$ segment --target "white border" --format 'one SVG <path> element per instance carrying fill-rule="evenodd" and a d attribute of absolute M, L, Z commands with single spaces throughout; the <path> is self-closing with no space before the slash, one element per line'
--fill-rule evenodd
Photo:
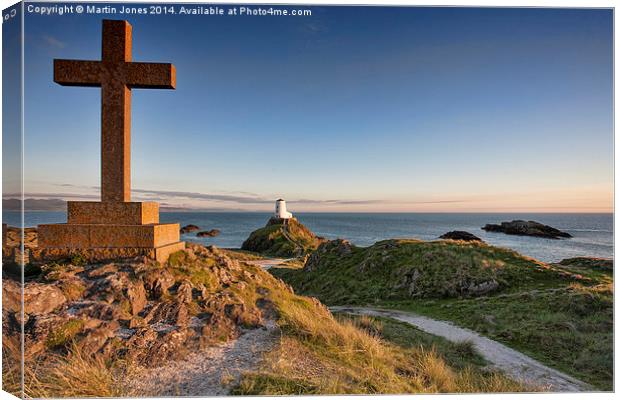
<path fill-rule="evenodd" d="M 572 0 L 526 0 L 516 1 L 508 0 L 504 1 L 482 0 L 468 1 L 464 0 L 434 1 L 390 0 L 389 1 L 373 0 L 356 1 L 352 0 L 338 0 L 334 1 L 324 0 L 305 1 L 293 0 L 271 0 L 265 1 L 255 0 L 237 1 L 211 0 L 207 2 L 193 2 L 212 4 L 290 4 L 313 5 L 363 5 L 386 6 L 459 6 L 474 7 L 478 6 L 487 7 L 547 7 L 576 8 L 580 7 L 591 8 L 615 8 L 615 2 L 599 0 L 582 1 Z M 445 395 L 441 397 L 456 396 L 460 399 L 522 399 L 527 398 L 550 399 L 582 399 L 586 396 L 590 399 L 611 399 L 615 395 L 606 393 L 570 394 L 556 394 L 543 393 L 539 394 L 483 394 L 461 395 Z M 438 395 L 387 395 L 380 398 L 389 399 L 428 399 L 437 398 Z M 614 78 L 618 72 L 616 47 L 620 36 L 615 28 L 616 22 L 614 14 Z M 614 255 L 619 254 L 618 250 L 620 247 L 615 239 L 620 225 L 614 214 Z M 188 3 L 192 1 L 167 0 L 154 0 L 150 1 L 136 1 L 136 3 Z M 614 138 L 615 140 L 615 117 L 618 111 L 618 96 L 614 80 Z M 68 1 L 59 3 L 90 3 L 94 2 L 111 3 L 132 3 L 132 1 Z M 0 0 L 0 8 L 4 9 L 16 3 L 16 1 L 6 0 Z M 614 161 L 614 188 L 618 186 L 619 179 L 616 168 L 617 166 Z M 243 399 L 259 399 L 272 398 L 277 399 L 288 398 L 288 395 L 283 397 L 243 397 Z M 614 387 L 618 389 L 620 380 L 617 370 L 614 377 Z M 5 392 L 0 392 L 0 399 L 14 399 L 14 397 Z M 319 396 L 320 399 L 331 400 L 342 399 L 338 396 Z M 614 154 L 618 154 L 619 146 L 618 142 L 614 140 Z M 614 330 L 614 349 L 618 348 L 618 338 Z M 614 321 L 618 321 L 618 309 L 614 307 Z M 616 196 L 614 202 L 614 209 L 618 208 L 620 201 Z M 616 365 L 617 353 L 614 357 L 614 370 Z M 0 43 L 3 37 L 0 29 Z M 2 105 L 2 100 L 0 96 L 0 110 Z M 0 180 L 1 178 L 1 162 L 0 164 Z M 0 61 L 0 75 L 2 70 Z M 46 2 L 44 1 L 36 0 L 36 2 Z M 0 115 L 0 127 L 2 121 Z"/>

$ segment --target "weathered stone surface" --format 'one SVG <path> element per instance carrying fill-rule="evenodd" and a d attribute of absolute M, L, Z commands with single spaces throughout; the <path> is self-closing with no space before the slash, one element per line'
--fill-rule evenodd
<path fill-rule="evenodd" d="M 468 241 L 482 241 L 480 238 L 468 232 L 464 231 L 450 231 L 440 236 L 441 239 L 457 240 Z"/>
<path fill-rule="evenodd" d="M 175 67 L 171 64 L 139 63 L 132 62 L 132 26 L 126 21 L 103 20 L 102 61 L 60 60 L 54 60 L 54 81 L 59 84 L 70 86 L 101 86 L 102 122 L 101 126 L 102 138 L 102 182 L 102 202 L 130 202 L 130 168 L 131 88 L 141 88 L 174 89 L 176 84 Z"/>
<path fill-rule="evenodd" d="M 139 257 L 147 257 L 155 260 L 161 262 L 167 261 L 169 255 L 185 248 L 185 242 L 178 242 L 155 248 L 141 247 L 95 248 L 55 248 L 33 249 L 29 251 L 31 261 L 41 262 L 43 261 L 64 260 L 77 255 L 81 256 L 92 262 L 101 262 L 118 260 L 123 259 L 133 259 Z"/>
<path fill-rule="evenodd" d="M 123 225 L 79 224 L 44 224 L 39 226 L 39 248 L 86 248 L 119 247 L 138 247 L 153 248 L 179 242 L 178 224 Z"/>
<path fill-rule="evenodd" d="M 531 236 L 555 239 L 562 238 L 569 238 L 573 236 L 568 233 L 564 232 L 550 226 L 533 221 L 515 220 L 509 222 L 503 222 L 499 225 L 495 224 L 487 224 L 481 229 L 491 232 L 500 232 L 511 235 Z"/>
<path fill-rule="evenodd" d="M 142 311 L 146 305 L 147 302 L 146 293 L 142 280 L 141 279 L 136 282 L 134 282 L 127 287 L 127 297 L 130 303 L 131 309 L 131 314 L 136 315 Z"/>
<path fill-rule="evenodd" d="M 159 204 L 154 202 L 97 202 L 67 201 L 68 213 L 68 224 L 101 224 L 132 225 L 155 224 L 159 223 Z"/>
<path fill-rule="evenodd" d="M 190 303 L 192 302 L 192 298 L 193 286 L 190 281 L 183 281 L 179 286 L 177 289 L 177 300 L 183 303 Z"/>
<path fill-rule="evenodd" d="M 65 303 L 66 299 L 61 290 L 55 285 L 33 283 L 29 283 L 24 286 L 24 313 L 29 314 L 45 314 L 51 312 Z"/>
<path fill-rule="evenodd" d="M 145 285 L 151 296 L 156 299 L 160 298 L 168 293 L 168 289 L 173 285 L 175 281 L 173 275 L 166 269 L 153 269 L 148 271 L 144 277 Z"/>

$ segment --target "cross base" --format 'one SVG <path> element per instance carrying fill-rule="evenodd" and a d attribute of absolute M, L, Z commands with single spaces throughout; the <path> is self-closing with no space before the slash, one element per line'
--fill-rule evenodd
<path fill-rule="evenodd" d="M 159 223 L 159 204 L 152 202 L 68 202 L 68 224 L 43 224 L 38 226 L 38 248 L 44 258 L 46 254 L 54 258 L 54 254 L 74 254 L 78 252 L 87 256 L 92 254 L 92 260 L 122 258 L 146 255 L 164 263 L 172 252 L 184 249 L 184 242 L 180 242 L 179 223 Z"/>
<path fill-rule="evenodd" d="M 122 259 L 133 258 L 141 256 L 147 257 L 163 263 L 167 261 L 170 255 L 178 251 L 185 249 L 185 242 L 174 243 L 154 248 L 125 247 L 119 248 L 42 248 L 30 249 L 30 261 L 42 261 L 65 260 L 75 255 L 79 255 L 86 258 L 91 262 L 108 262 Z"/>
<path fill-rule="evenodd" d="M 138 225 L 159 223 L 159 204 L 155 202 L 98 202 L 76 201 L 68 201 L 67 203 L 69 224 L 134 224 Z"/>

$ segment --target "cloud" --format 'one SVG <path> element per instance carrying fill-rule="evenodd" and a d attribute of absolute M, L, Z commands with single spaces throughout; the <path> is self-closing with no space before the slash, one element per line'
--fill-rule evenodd
<path fill-rule="evenodd" d="M 164 207 L 190 209 L 195 209 L 207 207 L 213 207 L 225 209 L 245 208 L 255 206 L 261 208 L 274 204 L 275 197 L 240 191 L 236 192 L 211 193 L 149 189 L 133 189 L 132 193 L 137 201 L 157 201 Z M 287 198 L 288 202 L 300 206 L 356 206 L 375 205 L 379 206 L 400 205 L 427 205 L 438 204 L 471 203 L 473 199 L 404 200 L 372 199 L 327 199 Z M 78 200 L 100 200 L 99 187 L 59 183 L 52 185 L 64 188 L 73 188 L 79 191 L 86 190 L 86 193 L 72 193 L 63 191 L 57 192 L 36 192 L 24 193 L 25 197 L 52 200 L 65 200 L 69 199 Z M 9 193 L 3 197 L 21 197 L 17 193 Z M 203 201 L 211 204 L 199 203 Z"/>
<path fill-rule="evenodd" d="M 45 43 L 51 47 L 61 49 L 66 47 L 66 43 L 63 42 L 51 36 L 45 35 L 43 35 L 43 39 Z"/>

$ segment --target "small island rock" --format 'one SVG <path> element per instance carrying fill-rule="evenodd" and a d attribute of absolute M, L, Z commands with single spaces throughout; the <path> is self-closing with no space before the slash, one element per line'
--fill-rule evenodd
<path fill-rule="evenodd" d="M 482 242 L 482 239 L 468 232 L 464 231 L 450 231 L 440 236 L 440 239 L 458 240 L 467 241 L 477 241 Z"/>
<path fill-rule="evenodd" d="M 573 236 L 569 234 L 547 225 L 533 221 L 514 220 L 510 222 L 502 222 L 500 225 L 496 224 L 487 224 L 481 229 L 491 232 L 500 232 L 511 235 L 531 236 L 555 239 L 562 238 L 569 238 Z"/>
<path fill-rule="evenodd" d="M 201 228 L 197 226 L 192 224 L 188 224 L 190 225 L 183 226 L 180 230 L 180 234 L 184 234 L 199 230 Z"/>
<path fill-rule="evenodd" d="M 210 229 L 212 230 L 198 232 L 197 235 L 197 237 L 214 237 L 219 235 L 220 234 L 220 230 L 216 229 Z"/>

